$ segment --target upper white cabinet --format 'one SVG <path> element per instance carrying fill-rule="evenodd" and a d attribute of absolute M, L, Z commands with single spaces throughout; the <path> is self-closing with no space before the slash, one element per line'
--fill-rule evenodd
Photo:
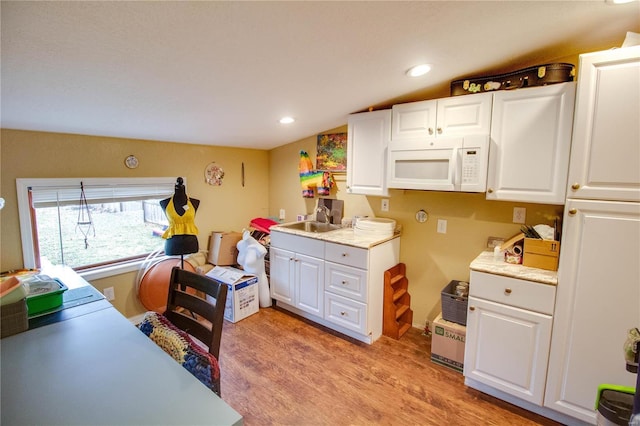
<path fill-rule="evenodd" d="M 488 134 L 490 130 L 491 117 L 492 93 L 477 94 L 461 96 L 394 105 L 392 109 L 392 126 L 391 137 L 392 143 L 405 141 L 426 140 L 438 137 L 459 136 L 478 134 Z"/>
<path fill-rule="evenodd" d="M 590 199 L 640 201 L 640 127 L 639 123 L 640 111 L 640 46 L 624 48 L 581 55 L 579 79 L 580 90 L 577 99 L 573 140 L 573 150 L 570 167 L 567 196 L 573 198 Z"/>
<path fill-rule="evenodd" d="M 348 119 L 347 169 L 346 180 L 348 193 L 355 194 L 382 196 L 388 196 L 386 177 L 387 157 L 387 151 L 391 130 L 391 110 L 380 110 L 376 111 L 354 114 L 350 115 Z"/>
<path fill-rule="evenodd" d="M 564 204 L 570 152 L 575 96 L 575 81 L 560 84 L 507 91 L 494 92 L 493 109 L 491 123 L 491 144 L 489 152 L 489 164 L 486 199 L 552 204 Z"/>

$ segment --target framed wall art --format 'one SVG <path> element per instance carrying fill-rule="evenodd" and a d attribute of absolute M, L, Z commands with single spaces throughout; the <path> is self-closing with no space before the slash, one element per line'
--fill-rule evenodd
<path fill-rule="evenodd" d="M 337 133 L 333 134 L 322 134 L 317 136 L 316 170 L 323 171 L 328 171 L 336 173 L 346 173 L 347 159 L 347 133 Z"/>

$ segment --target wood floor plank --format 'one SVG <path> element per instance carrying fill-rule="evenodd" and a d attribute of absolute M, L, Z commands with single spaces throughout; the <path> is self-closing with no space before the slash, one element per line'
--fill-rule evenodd
<path fill-rule="evenodd" d="M 430 339 L 417 329 L 411 329 L 399 340 L 383 337 L 372 345 L 367 345 L 291 314 L 274 308 L 267 308 L 235 324 L 225 322 L 220 353 L 222 376 L 222 398 L 242 415 L 246 426 L 270 425 L 558 425 L 552 421 L 467 387 L 460 373 L 430 362 Z"/>

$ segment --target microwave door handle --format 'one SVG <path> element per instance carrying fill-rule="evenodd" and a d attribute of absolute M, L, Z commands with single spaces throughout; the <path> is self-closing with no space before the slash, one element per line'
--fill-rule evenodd
<path fill-rule="evenodd" d="M 462 163 L 462 150 L 456 147 L 452 156 L 452 160 L 454 161 L 454 167 L 452 167 L 452 171 L 454 175 L 452 180 L 454 187 L 454 191 L 459 191 L 461 188 Z"/>

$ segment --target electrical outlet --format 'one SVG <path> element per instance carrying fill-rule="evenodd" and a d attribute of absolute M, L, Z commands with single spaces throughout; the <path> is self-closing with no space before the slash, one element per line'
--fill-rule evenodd
<path fill-rule="evenodd" d="M 447 220 L 442 219 L 438 219 L 437 224 L 437 232 L 439 233 L 446 234 L 447 230 Z"/>
<path fill-rule="evenodd" d="M 280 209 L 279 214 L 279 218 L 280 220 L 284 220 L 285 218 L 285 209 Z"/>
<path fill-rule="evenodd" d="M 103 293 L 105 297 L 108 301 L 111 301 L 115 299 L 115 294 L 114 287 L 103 288 Z"/>
<path fill-rule="evenodd" d="M 386 212 L 390 211 L 389 210 L 389 199 L 382 199 L 381 202 L 381 211 Z"/>
<path fill-rule="evenodd" d="M 522 207 L 514 207 L 513 212 L 513 223 L 522 224 L 524 224 L 526 219 L 526 208 Z"/>

